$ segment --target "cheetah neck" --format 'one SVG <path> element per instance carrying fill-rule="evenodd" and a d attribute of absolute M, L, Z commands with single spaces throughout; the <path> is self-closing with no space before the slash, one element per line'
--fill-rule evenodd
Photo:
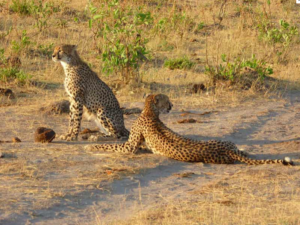
<path fill-rule="evenodd" d="M 65 72 L 65 74 L 69 74 L 67 73 L 74 68 L 78 67 L 85 64 L 80 58 L 76 52 L 75 51 L 74 55 L 70 56 L 65 60 L 62 60 L 60 61 L 63 68 Z"/>
<path fill-rule="evenodd" d="M 143 115 L 147 115 L 145 116 L 150 117 L 158 119 L 159 117 L 159 110 L 155 107 L 153 102 L 152 101 L 148 101 L 145 103 L 145 107 L 143 111 Z"/>
<path fill-rule="evenodd" d="M 69 63 L 62 61 L 60 61 L 65 73 L 66 74 L 67 74 L 70 67 Z"/>

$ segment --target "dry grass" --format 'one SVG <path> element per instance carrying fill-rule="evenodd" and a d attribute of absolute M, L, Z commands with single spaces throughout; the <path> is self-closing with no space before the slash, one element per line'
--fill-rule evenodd
<path fill-rule="evenodd" d="M 18 218 L 17 221 L 21 221 L 25 215 L 31 215 L 31 219 L 39 219 L 38 211 L 47 209 L 50 215 L 52 211 L 59 212 L 56 205 L 65 205 L 66 208 L 73 207 L 75 211 L 80 210 L 81 205 L 77 203 L 77 198 L 84 201 L 85 195 L 90 196 L 93 192 L 95 196 L 97 192 L 110 193 L 110 183 L 115 180 L 121 179 L 125 177 L 129 177 L 139 172 L 140 169 L 145 169 L 155 167 L 161 160 L 158 158 L 149 157 L 149 161 L 143 156 L 139 155 L 131 156 L 133 155 L 101 154 L 97 154 L 84 151 L 74 145 L 66 146 L 58 144 L 51 146 L 35 144 L 27 146 L 14 145 L 8 146 L 9 151 L 5 151 L 5 159 L 1 159 L 0 176 L 0 184 L 1 194 L 0 201 L 1 221 L 5 223 L 12 220 L 12 218 Z"/>
<path fill-rule="evenodd" d="M 266 97 L 265 92 L 261 93 L 252 89 L 248 91 L 229 91 L 221 88 L 215 91 L 210 91 L 203 95 L 191 96 L 188 84 L 201 83 L 207 83 L 209 77 L 203 73 L 206 63 L 219 65 L 221 54 L 226 54 L 231 60 L 236 57 L 249 58 L 254 53 L 258 59 L 264 59 L 274 70 L 273 77 L 280 79 L 280 87 L 298 88 L 299 80 L 298 73 L 299 63 L 298 56 L 299 46 L 297 42 L 290 45 L 286 59 L 283 63 L 277 62 L 277 57 L 271 46 L 258 38 L 259 33 L 255 26 L 261 20 L 260 15 L 265 15 L 271 21 L 275 23 L 281 19 L 285 19 L 291 24 L 298 26 L 296 14 L 297 6 L 286 2 L 274 1 L 269 5 L 264 1 L 253 1 L 251 5 L 242 1 L 227 1 L 222 9 L 222 1 L 195 1 L 196 7 L 182 6 L 182 11 L 175 12 L 173 7 L 159 9 L 155 4 L 145 5 L 146 11 L 149 10 L 153 14 L 155 24 L 162 18 L 172 18 L 176 13 L 185 15 L 184 23 L 178 25 L 175 30 L 169 30 L 156 36 L 148 31 L 149 39 L 147 46 L 151 53 L 151 60 L 140 67 L 140 73 L 142 81 L 141 85 L 131 84 L 116 92 L 121 102 L 125 100 L 141 100 L 145 92 L 161 92 L 166 93 L 174 99 L 179 99 L 178 103 L 209 106 L 220 104 L 238 103 L 246 99 L 262 96 Z M 40 32 L 34 25 L 36 21 L 33 16 L 23 16 L 9 11 L 11 2 L 3 1 L 0 29 L 2 34 L 12 29 L 8 35 L 0 39 L 1 46 L 5 49 L 5 56 L 16 54 L 12 47 L 12 40 L 19 41 L 21 37 L 21 31 L 26 30 L 31 43 L 17 53 L 22 62 L 22 68 L 36 80 L 43 83 L 56 90 L 55 94 L 61 97 L 64 93 L 60 85 L 63 80 L 63 72 L 60 66 L 53 63 L 48 56 L 39 55 L 40 45 L 49 46 L 67 42 L 68 43 L 78 44 L 79 53 L 92 67 L 95 71 L 101 74 L 102 64 L 101 60 L 96 57 L 99 56 L 97 40 L 93 36 L 92 30 L 88 26 L 89 13 L 86 1 L 72 1 L 72 6 L 58 1 L 48 1 L 59 7 L 59 12 L 53 13 L 47 20 L 47 27 Z M 168 58 L 176 58 L 185 55 L 196 63 L 196 67 L 190 71 L 170 70 L 163 68 L 163 61 Z M 204 27 L 198 31 L 184 27 L 188 20 L 196 24 L 204 23 Z M 43 89 L 34 87 L 26 87 L 31 91 L 35 92 L 39 97 L 43 96 L 48 92 Z M 109 83 L 121 78 L 115 75 L 108 77 L 101 75 L 102 79 Z M 126 1 L 125 5 L 134 7 L 142 1 Z M 99 7 L 101 1 L 93 1 L 94 5 Z M 11 83 L 3 85 L 11 87 Z M 65 21 L 63 27 L 60 21 Z M 271 95 L 268 90 L 267 96 Z M 188 96 L 189 101 L 185 102 Z M 53 96 L 44 96 L 49 98 Z"/>
<path fill-rule="evenodd" d="M 299 174 L 299 169 L 292 170 L 286 169 L 280 172 L 265 168 L 264 172 L 253 169 L 248 169 L 241 172 L 237 172 L 234 176 L 228 177 L 199 189 L 192 190 L 185 200 L 169 201 L 167 200 L 160 204 L 153 206 L 149 209 L 139 213 L 132 219 L 125 221 L 120 221 L 112 222 L 112 224 L 299 224 L 300 195 L 299 182 L 297 178 Z"/>
<path fill-rule="evenodd" d="M 37 20 L 32 16 L 21 15 L 10 10 L 13 1 L 0 0 L 0 48 L 5 50 L 5 58 L 14 55 L 18 56 L 22 62 L 21 70 L 32 76 L 31 80 L 36 81 L 38 85 L 27 83 L 22 86 L 15 82 L 0 82 L 1 87 L 11 88 L 16 94 L 16 100 L 0 96 L 1 125 L 0 130 L 0 140 L 8 140 L 17 135 L 23 142 L 16 144 L 1 144 L 0 149 L 7 157 L 0 160 L 0 223 L 11 223 L 29 220 L 47 223 L 49 218 L 65 218 L 73 219 L 75 214 L 85 213 L 92 220 L 91 224 L 103 224 L 98 211 L 86 213 L 83 203 L 94 204 L 93 195 L 98 199 L 110 191 L 109 184 L 116 180 L 139 173 L 142 169 L 154 168 L 166 159 L 150 155 L 125 156 L 114 154 L 91 154 L 82 149 L 85 143 L 68 144 L 61 142 L 46 145 L 32 144 L 35 127 L 42 126 L 54 127 L 58 135 L 66 131 L 68 116 L 58 116 L 48 117 L 39 113 L 39 108 L 55 100 L 66 99 L 66 94 L 63 88 L 64 73 L 60 65 L 54 63 L 51 59 L 51 46 L 63 43 L 77 44 L 80 55 L 99 75 L 102 79 L 113 87 L 121 78 L 117 75 L 106 76 L 102 73 L 103 63 L 100 58 L 99 44 L 88 24 L 89 14 L 87 5 L 89 1 L 98 7 L 105 1 L 97 0 L 92 1 L 72 0 L 72 5 L 68 1 L 56 0 L 46 0 L 42 3 L 52 3 L 60 9 L 48 17 L 46 29 L 40 30 L 35 26 Z M 286 52 L 284 59 L 280 61 L 275 52 L 277 46 L 271 46 L 259 38 L 259 32 L 256 26 L 261 20 L 262 16 L 277 24 L 282 18 L 300 29 L 299 6 L 292 1 L 273 0 L 269 6 L 268 1 L 258 0 L 247 1 L 243 0 L 228 1 L 218 0 L 193 1 L 196 6 L 182 5 L 180 11 L 169 5 L 174 1 L 154 1 L 151 5 L 149 1 L 131 0 L 120 3 L 125 7 L 134 7 L 143 4 L 146 10 L 152 13 L 155 23 L 164 18 L 172 18 L 177 13 L 188 19 L 163 33 L 154 34 L 150 29 L 144 31 L 150 40 L 147 46 L 151 53 L 149 61 L 142 64 L 139 71 L 141 83 L 133 83 L 113 89 L 122 105 L 143 101 L 143 95 L 150 93 L 164 93 L 170 96 L 177 110 L 184 109 L 211 109 L 223 106 L 234 107 L 246 102 L 245 107 L 258 108 L 266 103 L 263 99 L 275 96 L 282 96 L 286 90 L 299 90 L 300 77 L 299 40 L 293 41 Z M 219 180 L 188 193 L 185 199 L 166 200 L 142 210 L 137 206 L 138 213 L 132 218 L 122 221 L 113 221 L 112 224 L 299 224 L 299 168 L 271 169 L 264 167 L 260 169 L 246 169 L 232 176 Z M 259 91 L 254 88 L 247 90 L 209 87 L 204 93 L 191 94 L 191 84 L 203 83 L 208 86 L 209 78 L 205 73 L 206 64 L 215 66 L 221 63 L 221 54 L 226 54 L 229 59 L 239 58 L 250 58 L 253 53 L 274 69 L 273 78 L 277 80 L 267 90 Z M 246 110 L 241 113 L 235 111 L 232 115 L 224 119 L 220 116 L 200 118 L 206 123 L 194 125 L 174 125 L 174 119 L 168 119 L 167 124 L 186 135 L 203 135 L 199 137 L 225 137 L 233 135 L 238 126 L 251 130 L 252 125 L 263 121 L 259 118 L 273 114 L 269 108 L 264 109 L 267 115 L 255 115 L 243 118 Z M 189 70 L 169 70 L 163 66 L 164 60 L 186 56 L 197 65 Z M 11 41 L 21 42 L 22 30 L 26 30 L 30 44 L 16 52 Z M 188 20 L 198 24 L 203 23 L 204 27 L 197 31 L 184 27 Z M 41 54 L 41 45 L 50 47 L 50 54 Z M 272 127 L 273 141 L 280 134 L 276 127 Z M 126 120 L 126 126 L 130 127 L 135 117 L 130 115 Z M 281 110 L 288 104 L 282 100 L 282 105 L 276 105 L 275 110 Z M 277 125 L 284 129 L 298 129 L 293 127 Z M 90 127 L 92 123 L 84 122 L 82 127 Z M 165 2 L 161 8 L 157 7 L 157 2 Z M 43 210 L 50 214 L 44 218 Z M 291 125 L 296 126 L 292 120 L 287 120 Z M 250 103 L 255 98 L 259 103 Z M 294 137 L 288 132 L 288 138 Z M 281 103 L 276 99 L 271 101 Z M 240 125 L 241 121 L 247 125 Z M 202 128 L 195 129 L 196 125 Z"/>

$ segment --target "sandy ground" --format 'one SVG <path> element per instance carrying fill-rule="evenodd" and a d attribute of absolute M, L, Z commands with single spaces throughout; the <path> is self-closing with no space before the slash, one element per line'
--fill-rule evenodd
<path fill-rule="evenodd" d="M 284 167 L 280 165 L 272 165 L 250 166 L 238 163 L 233 165 L 218 165 L 198 163 L 184 163 L 151 154 L 143 153 L 134 156 L 130 155 L 122 155 L 114 153 L 86 152 L 83 147 L 89 142 L 81 141 L 69 143 L 56 139 L 50 144 L 41 144 L 33 143 L 33 133 L 38 126 L 46 126 L 54 129 L 58 135 L 67 130 L 68 116 L 46 116 L 38 112 L 40 105 L 28 106 L 12 106 L 0 108 L 1 123 L 0 130 L 0 140 L 9 140 L 15 136 L 19 137 L 23 142 L 15 144 L 0 144 L 0 150 L 6 157 L 0 159 L 0 224 L 103 224 L 112 223 L 119 220 L 125 221 L 133 217 L 141 211 L 156 205 L 176 200 L 202 199 L 200 194 L 195 197 L 192 193 L 201 188 L 225 179 L 229 182 L 238 182 L 239 174 L 246 174 L 257 173 L 266 171 L 266 177 L 290 175 L 293 179 L 290 184 L 295 192 L 299 194 L 300 178 L 299 164 L 300 160 L 300 92 L 294 91 L 279 99 L 257 99 L 234 108 L 219 107 L 214 109 L 184 108 L 184 110 L 193 113 L 182 116 L 182 108 L 175 106 L 174 110 L 168 115 L 162 115 L 162 120 L 173 130 L 188 137 L 199 140 L 219 139 L 233 141 L 242 149 L 260 159 L 269 158 L 273 159 L 288 156 L 296 162 L 296 167 Z M 195 118 L 199 123 L 181 124 L 176 122 L 184 118 Z M 125 116 L 126 127 L 130 128 L 137 115 Z M 84 120 L 82 127 L 95 128 L 94 123 Z M 185 178 L 180 177 L 186 173 L 190 175 Z M 202 112 L 212 112 L 203 115 Z"/>

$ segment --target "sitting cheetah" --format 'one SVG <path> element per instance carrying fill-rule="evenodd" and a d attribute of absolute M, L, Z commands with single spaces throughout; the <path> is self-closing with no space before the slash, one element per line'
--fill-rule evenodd
<path fill-rule="evenodd" d="M 198 162 L 224 164 L 231 164 L 237 161 L 243 162 L 250 165 L 267 164 L 273 164 L 277 163 L 285 165 L 293 165 L 293 162 L 287 157 L 283 160 L 275 159 L 277 160 L 257 160 L 249 158 L 246 154 L 239 150 L 234 143 L 226 141 L 210 140 L 212 141 L 197 141 L 180 136 L 165 126 L 159 119 L 159 113 L 168 113 L 173 106 L 166 95 L 159 94 L 157 95 L 151 95 L 146 98 L 145 107 L 142 113 L 131 129 L 131 133 L 128 141 L 122 144 L 114 144 L 92 145 L 86 146 L 86 150 L 99 150 L 129 153 L 127 152 L 136 153 L 140 145 L 145 141 L 147 146 L 153 153 L 163 155 L 178 160 L 188 162 Z"/>
<path fill-rule="evenodd" d="M 61 136 L 61 139 L 69 141 L 73 140 L 77 140 L 81 122 L 83 110 L 83 106 L 85 106 L 89 114 L 94 116 L 95 120 L 101 131 L 110 136 L 117 137 L 129 137 L 129 132 L 124 125 L 123 115 L 118 102 L 111 89 L 98 77 L 96 73 L 92 71 L 86 63 L 82 61 L 77 52 L 75 45 L 61 45 L 55 47 L 52 57 L 53 61 L 61 63 L 65 73 L 65 79 L 64 83 L 65 89 L 70 98 L 70 112 L 69 129 L 66 135 Z"/>

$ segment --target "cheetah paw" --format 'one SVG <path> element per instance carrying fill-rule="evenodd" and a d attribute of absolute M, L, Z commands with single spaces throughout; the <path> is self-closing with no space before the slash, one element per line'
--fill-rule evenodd
<path fill-rule="evenodd" d="M 77 136 L 71 136 L 67 138 L 66 141 L 77 141 L 78 140 Z"/>
<path fill-rule="evenodd" d="M 98 141 L 98 136 L 95 135 L 91 135 L 88 139 L 88 141 L 94 142 Z"/>
<path fill-rule="evenodd" d="M 65 140 L 71 135 L 66 134 L 68 135 L 60 135 L 59 139 L 61 140 Z"/>
<path fill-rule="evenodd" d="M 61 135 L 60 138 L 61 140 L 72 141 L 77 141 L 77 137 L 76 136 L 72 136 L 68 134 L 66 135 Z"/>

